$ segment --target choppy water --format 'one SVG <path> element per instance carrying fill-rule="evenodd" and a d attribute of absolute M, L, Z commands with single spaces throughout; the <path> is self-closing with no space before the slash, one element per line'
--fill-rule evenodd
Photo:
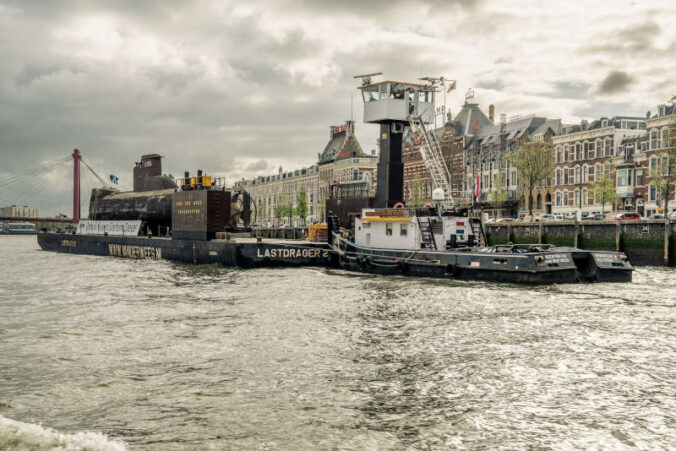
<path fill-rule="evenodd" d="M 0 237 L 0 448 L 131 449 L 407 449 L 634 448 L 652 449 L 674 447 L 676 436 L 676 269 L 638 269 L 632 284 L 531 287 L 395 277 L 378 277 L 321 269 L 279 269 L 243 270 L 41 252 L 30 237 Z"/>

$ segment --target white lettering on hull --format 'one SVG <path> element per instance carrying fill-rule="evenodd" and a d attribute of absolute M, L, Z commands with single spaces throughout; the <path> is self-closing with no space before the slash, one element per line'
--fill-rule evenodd
<path fill-rule="evenodd" d="M 109 244 L 109 255 L 113 256 L 137 259 L 154 260 L 158 260 L 162 258 L 162 253 L 161 248 L 144 246 L 131 245 Z"/>
<path fill-rule="evenodd" d="M 282 259 L 295 258 L 328 258 L 329 254 L 329 251 L 325 249 L 309 248 L 301 248 L 297 249 L 291 248 L 257 248 L 257 258 L 278 258 Z"/>

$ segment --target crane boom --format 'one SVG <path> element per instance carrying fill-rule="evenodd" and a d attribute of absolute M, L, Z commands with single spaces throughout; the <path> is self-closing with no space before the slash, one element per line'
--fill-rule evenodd
<path fill-rule="evenodd" d="M 451 185 L 451 178 L 447 166 L 444 161 L 440 145 L 436 136 L 432 131 L 427 131 L 421 116 L 411 116 L 409 118 L 409 124 L 413 133 L 414 141 L 419 147 L 420 154 L 433 182 L 435 188 L 441 188 L 444 192 L 444 200 L 441 204 L 446 208 L 454 208 L 455 204 L 452 194 Z"/>

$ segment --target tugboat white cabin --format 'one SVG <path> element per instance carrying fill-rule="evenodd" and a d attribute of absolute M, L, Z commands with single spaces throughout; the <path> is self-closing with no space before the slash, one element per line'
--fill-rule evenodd
<path fill-rule="evenodd" d="M 355 218 L 354 243 L 358 246 L 383 249 L 416 250 L 424 249 L 437 251 L 462 247 L 471 247 L 479 244 L 481 240 L 481 231 L 478 219 L 465 217 L 438 215 L 430 208 L 415 209 L 409 208 L 393 208 L 391 209 L 363 209 L 361 217 Z"/>

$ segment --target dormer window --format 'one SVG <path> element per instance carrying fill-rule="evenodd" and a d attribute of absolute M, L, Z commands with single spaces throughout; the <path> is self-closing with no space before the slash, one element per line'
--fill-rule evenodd
<path fill-rule="evenodd" d="M 604 127 L 604 128 L 608 126 L 608 121 L 607 119 L 603 119 L 602 122 L 602 127 Z"/>

